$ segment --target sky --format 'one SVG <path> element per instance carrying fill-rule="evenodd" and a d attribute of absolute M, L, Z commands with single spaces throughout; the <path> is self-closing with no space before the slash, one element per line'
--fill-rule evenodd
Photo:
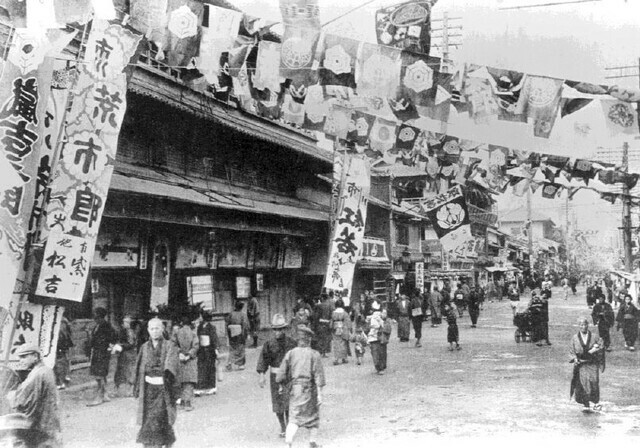
<path fill-rule="evenodd" d="M 449 17 L 460 17 L 453 24 L 462 26 L 461 47 L 451 53 L 455 60 L 516 70 L 534 74 L 595 83 L 614 84 L 637 87 L 639 78 L 606 79 L 607 76 L 621 74 L 605 68 L 640 64 L 640 0 L 603 0 L 554 6 L 530 7 L 515 10 L 501 8 L 570 1 L 566 0 L 439 0 L 432 12 L 433 28 L 439 27 L 437 20 L 446 12 Z M 319 0 L 321 22 L 326 23 L 362 5 L 367 4 L 324 27 L 327 32 L 366 41 L 375 42 L 374 23 L 375 11 L 381 7 L 396 4 L 401 0 L 375 0 L 369 3 L 364 0 Z M 577 193 L 570 206 L 570 212 L 575 213 L 580 229 L 600 229 L 607 227 L 613 231 L 619 225 L 620 207 L 612 207 L 592 192 L 585 191 Z M 246 13 L 274 21 L 281 20 L 278 0 L 230 0 Z M 547 200 L 536 194 L 533 199 L 533 207 L 551 217 L 559 225 L 564 225 L 564 200 Z M 500 196 L 498 204 L 500 211 L 524 205 L 524 200 L 505 193 Z M 640 153 L 640 140 L 630 142 L 630 151 Z M 640 164 L 635 171 L 640 172 Z"/>

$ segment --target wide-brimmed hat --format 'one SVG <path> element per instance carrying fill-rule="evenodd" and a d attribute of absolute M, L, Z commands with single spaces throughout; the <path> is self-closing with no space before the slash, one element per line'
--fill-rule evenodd
<path fill-rule="evenodd" d="M 38 345 L 33 343 L 27 343 L 22 345 L 21 345 L 16 352 L 16 355 L 20 357 L 20 356 L 24 356 L 29 354 L 34 353 L 40 354 L 40 350 Z"/>
<path fill-rule="evenodd" d="M 288 325 L 283 315 L 278 313 L 273 315 L 271 324 L 271 328 L 274 329 L 279 329 L 286 328 Z"/>
<path fill-rule="evenodd" d="M 298 325 L 297 330 L 298 330 L 298 334 L 301 335 L 312 336 L 316 334 L 307 326 L 305 325 Z"/>

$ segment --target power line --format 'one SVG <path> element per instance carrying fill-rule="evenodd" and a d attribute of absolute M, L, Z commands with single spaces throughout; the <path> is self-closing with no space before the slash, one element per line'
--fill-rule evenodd
<path fill-rule="evenodd" d="M 540 7 L 555 6 L 559 6 L 563 5 L 580 3 L 599 2 L 603 0 L 571 0 L 573 1 L 557 2 L 552 2 L 540 4 L 514 6 L 497 8 L 500 10 L 512 10 L 530 8 Z"/>

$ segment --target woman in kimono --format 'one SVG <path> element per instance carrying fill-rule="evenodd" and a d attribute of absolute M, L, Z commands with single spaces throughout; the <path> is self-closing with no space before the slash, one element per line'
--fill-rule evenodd
<path fill-rule="evenodd" d="M 605 366 L 604 349 L 604 345 L 601 339 L 597 337 L 589 331 L 589 323 L 588 319 L 584 318 L 579 321 L 580 331 L 572 337 L 570 352 L 572 359 L 570 360 L 574 365 L 573 375 L 570 390 L 570 396 L 575 396 L 576 401 L 584 406 L 586 411 L 587 409 L 600 410 L 602 406 L 600 405 L 599 374 L 600 369 L 604 370 Z M 591 408 L 591 402 L 594 406 Z"/>
<path fill-rule="evenodd" d="M 245 345 L 248 333 L 249 324 L 246 316 L 243 312 L 244 303 L 240 301 L 236 301 L 233 312 L 231 312 L 227 318 L 227 329 L 229 340 L 229 356 L 226 368 L 230 371 L 232 370 L 232 365 L 236 365 L 239 370 L 244 370 L 246 361 L 245 352 Z"/>
<path fill-rule="evenodd" d="M 198 380 L 197 387 L 194 393 L 197 396 L 205 394 L 210 395 L 216 393 L 216 363 L 218 352 L 218 339 L 216 329 L 212 322 L 212 314 L 208 311 L 203 311 L 202 316 L 202 320 L 198 326 L 197 330 L 197 334 L 199 342 L 199 347 L 197 355 L 197 360 Z"/>
<path fill-rule="evenodd" d="M 625 341 L 625 348 L 631 351 L 635 351 L 635 342 L 638 337 L 638 323 L 639 311 L 633 304 L 631 295 L 625 293 L 624 302 L 620 305 L 616 319 L 617 323 L 617 331 L 622 327 L 623 329 L 623 334 Z"/>
<path fill-rule="evenodd" d="M 293 443 L 293 439 L 299 427 L 309 428 L 310 432 L 310 447 L 315 448 L 319 446 L 316 441 L 319 424 L 319 411 L 322 400 L 322 390 L 325 385 L 325 378 L 321 355 L 310 347 L 310 342 L 314 332 L 306 326 L 299 326 L 298 331 L 299 335 L 298 346 L 287 352 L 276 374 L 277 383 L 285 383 L 290 390 L 289 413 L 289 422 L 286 429 L 285 441 L 290 448 Z"/>
<path fill-rule="evenodd" d="M 397 330 L 398 332 L 398 337 L 401 342 L 408 342 L 410 338 L 410 311 L 411 303 L 406 295 L 402 294 L 396 305 L 397 312 L 398 326 Z"/>
<path fill-rule="evenodd" d="M 137 421 L 141 426 L 136 442 L 148 447 L 171 447 L 176 439 L 173 427 L 176 417 L 176 402 L 177 396 L 172 393 L 176 390 L 174 386 L 178 375 L 179 354 L 175 344 L 163 338 L 164 325 L 161 320 L 155 318 L 148 321 L 148 330 L 150 339 L 141 346 L 136 365 L 136 377 L 134 385 L 134 397 L 138 398 L 138 408 Z"/>
<path fill-rule="evenodd" d="M 347 363 L 347 358 L 349 354 L 349 347 L 348 347 L 351 331 L 351 320 L 349 315 L 344 308 L 344 303 L 342 299 L 338 299 L 335 303 L 335 309 L 332 314 L 331 320 L 332 336 L 332 349 L 334 356 L 334 365 L 340 364 L 340 362 Z"/>
<path fill-rule="evenodd" d="M 291 321 L 290 326 L 291 334 L 290 332 L 290 337 L 295 340 L 297 337 L 297 330 L 298 326 L 303 325 L 310 327 L 310 314 L 305 306 L 299 305 Z"/>

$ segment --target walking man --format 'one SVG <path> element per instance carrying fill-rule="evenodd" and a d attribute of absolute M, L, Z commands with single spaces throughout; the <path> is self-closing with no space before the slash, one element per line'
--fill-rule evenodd
<path fill-rule="evenodd" d="M 56 360 L 54 370 L 58 390 L 59 389 L 65 389 L 70 380 L 69 376 L 70 368 L 70 362 L 68 356 L 69 349 L 74 345 L 72 338 L 71 326 L 69 321 L 66 317 L 62 317 L 58 340 L 56 354 Z"/>
<path fill-rule="evenodd" d="M 15 411 L 26 416 L 30 423 L 30 427 L 27 438 L 30 443 L 28 446 L 54 448 L 62 447 L 62 441 L 58 402 L 58 395 L 53 371 L 42 363 L 39 347 L 34 344 L 24 344 L 18 349 L 17 354 L 20 359 L 21 368 L 29 372 L 25 380 L 20 384 L 15 392 L 11 392 L 8 397 L 12 407 Z"/>
<path fill-rule="evenodd" d="M 270 374 L 270 386 L 272 405 L 272 410 L 276 415 L 280 424 L 280 437 L 285 437 L 286 428 L 289 417 L 289 391 L 285 385 L 279 385 L 276 380 L 276 374 L 286 354 L 297 346 L 296 341 L 287 335 L 287 324 L 283 315 L 279 314 L 275 314 L 272 319 L 271 327 L 273 331 L 272 337 L 264 343 L 258 360 L 256 369 L 259 374 L 259 387 L 264 388 L 266 381 L 265 375 L 268 370 Z"/>
<path fill-rule="evenodd" d="M 306 326 L 299 326 L 299 337 L 298 346 L 286 354 L 276 375 L 277 382 L 286 384 L 290 387 L 289 420 L 286 430 L 285 440 L 289 447 L 292 446 L 294 437 L 299 427 L 309 428 L 310 432 L 310 448 L 318 448 L 317 435 L 319 424 L 319 410 L 322 403 L 322 390 L 325 385 L 325 376 L 320 354 L 314 350 L 310 348 L 310 342 L 314 332 Z"/>
<path fill-rule="evenodd" d="M 171 447 L 176 439 L 173 428 L 176 418 L 176 398 L 174 394 L 179 362 L 178 350 L 174 343 L 163 339 L 164 325 L 160 319 L 155 318 L 148 321 L 148 331 L 150 339 L 141 346 L 136 365 L 136 379 L 134 385 L 134 397 L 138 399 L 137 421 L 141 426 L 135 442 L 143 444 L 145 448 L 160 447 Z"/>
<path fill-rule="evenodd" d="M 468 304 L 468 308 L 471 320 L 471 327 L 475 329 L 480 314 L 481 304 L 483 299 L 482 294 L 482 290 L 478 283 L 476 284 L 469 294 Z"/>
<path fill-rule="evenodd" d="M 107 312 L 104 308 L 99 307 L 94 310 L 94 318 L 96 325 L 93 330 L 89 341 L 90 357 L 90 375 L 94 376 L 97 382 L 96 396 L 94 400 L 86 405 L 88 406 L 96 406 L 101 404 L 110 400 L 106 392 L 106 385 L 111 354 L 111 349 L 116 340 L 115 332 L 112 327 L 105 319 Z"/>

